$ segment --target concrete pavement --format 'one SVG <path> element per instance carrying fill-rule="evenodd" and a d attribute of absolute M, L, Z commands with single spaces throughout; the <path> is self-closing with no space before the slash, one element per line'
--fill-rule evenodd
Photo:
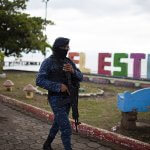
<path fill-rule="evenodd" d="M 49 129 L 51 125 L 48 123 L 33 117 L 33 115 L 25 113 L 26 112 L 21 112 L 21 110 L 16 107 L 9 107 L 0 102 L 0 150 L 42 150 L 42 145 L 46 138 L 49 131 Z M 81 135 L 73 134 L 72 139 L 73 150 L 111 150 L 111 148 L 105 147 L 103 146 L 98 142 L 91 139 L 86 138 L 79 136 Z M 55 150 L 63 150 L 63 146 L 60 137 L 60 133 L 59 133 L 53 143 L 52 146 Z"/>

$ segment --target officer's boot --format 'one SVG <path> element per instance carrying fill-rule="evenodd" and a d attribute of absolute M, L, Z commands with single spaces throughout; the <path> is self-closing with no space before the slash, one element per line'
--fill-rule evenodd
<path fill-rule="evenodd" d="M 43 146 L 43 150 L 53 150 L 51 146 L 51 144 L 54 138 L 52 138 L 49 134 L 48 137 L 45 142 Z"/>

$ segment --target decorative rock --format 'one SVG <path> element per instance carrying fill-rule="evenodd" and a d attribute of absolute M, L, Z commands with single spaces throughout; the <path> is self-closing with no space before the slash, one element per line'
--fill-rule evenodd
<path fill-rule="evenodd" d="M 12 91 L 12 86 L 14 86 L 14 83 L 10 80 L 6 80 L 3 84 L 4 88 L 5 86 L 7 91 Z"/>
<path fill-rule="evenodd" d="M 142 83 L 140 85 L 141 88 L 150 88 L 150 84 L 146 84 Z"/>
<path fill-rule="evenodd" d="M 93 82 L 91 81 L 93 81 L 93 77 L 89 77 L 89 81 Z"/>
<path fill-rule="evenodd" d="M 104 94 L 104 91 L 103 90 L 99 90 L 99 92 L 95 94 L 97 94 L 97 96 L 100 96 Z"/>
<path fill-rule="evenodd" d="M 1 73 L 3 74 L 0 74 L 0 78 L 6 78 L 6 74 L 5 73 Z"/>
<path fill-rule="evenodd" d="M 99 78 L 93 78 L 93 82 L 95 83 L 102 84 L 110 84 L 110 80 L 109 79 Z"/>
<path fill-rule="evenodd" d="M 36 92 L 36 89 L 33 85 L 29 84 L 25 86 L 23 90 L 24 91 L 26 92 L 26 98 L 30 99 L 33 98 L 33 92 Z"/>
<path fill-rule="evenodd" d="M 114 84 L 115 80 L 113 79 L 111 79 L 110 82 L 112 84 Z"/>
<path fill-rule="evenodd" d="M 88 82 L 89 81 L 89 77 L 85 76 L 83 76 L 83 81 Z"/>
<path fill-rule="evenodd" d="M 97 96 L 97 93 L 91 93 L 91 96 Z"/>
<path fill-rule="evenodd" d="M 85 89 L 83 88 L 79 88 L 79 92 L 85 92 Z"/>
<path fill-rule="evenodd" d="M 134 83 L 132 82 L 122 81 L 116 80 L 114 83 L 115 86 L 119 86 L 130 87 L 134 87 Z"/>
<path fill-rule="evenodd" d="M 79 93 L 79 97 L 81 98 L 85 97 L 83 98 L 88 97 L 94 96 L 94 97 L 98 96 L 102 96 L 104 93 L 104 91 L 100 89 L 98 89 L 98 92 L 94 93 L 82 93 L 81 90 L 82 88 L 79 89 L 81 93 Z M 35 88 L 35 93 L 41 95 L 48 95 L 48 92 L 43 92 Z M 85 88 L 83 88 L 83 89 L 84 89 Z"/>
<path fill-rule="evenodd" d="M 138 82 L 136 82 L 135 85 L 135 87 L 140 87 L 140 83 Z"/>

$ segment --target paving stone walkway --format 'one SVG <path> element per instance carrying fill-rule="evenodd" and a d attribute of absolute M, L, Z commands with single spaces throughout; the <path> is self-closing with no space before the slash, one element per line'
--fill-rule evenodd
<path fill-rule="evenodd" d="M 46 138 L 49 131 L 49 129 L 51 125 L 46 122 L 45 122 L 30 115 L 22 112 L 16 108 L 9 107 L 5 105 L 0 102 L 0 150 L 42 150 L 42 146 Z M 73 134 L 72 139 L 73 150 L 110 150 L 112 149 L 103 146 L 99 143 L 87 138 L 82 137 L 76 134 Z M 63 150 L 63 147 L 60 136 L 60 132 L 58 134 L 52 145 L 52 147 L 56 150 Z"/>

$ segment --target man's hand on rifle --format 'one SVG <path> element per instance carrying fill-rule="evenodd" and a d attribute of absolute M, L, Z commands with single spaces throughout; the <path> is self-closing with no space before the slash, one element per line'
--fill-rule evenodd
<path fill-rule="evenodd" d="M 61 92 L 67 92 L 70 96 L 70 93 L 67 86 L 65 84 L 61 84 Z"/>
<path fill-rule="evenodd" d="M 71 64 L 67 63 L 68 64 L 64 64 L 63 69 L 63 70 L 67 72 L 74 73 L 74 70 Z"/>

